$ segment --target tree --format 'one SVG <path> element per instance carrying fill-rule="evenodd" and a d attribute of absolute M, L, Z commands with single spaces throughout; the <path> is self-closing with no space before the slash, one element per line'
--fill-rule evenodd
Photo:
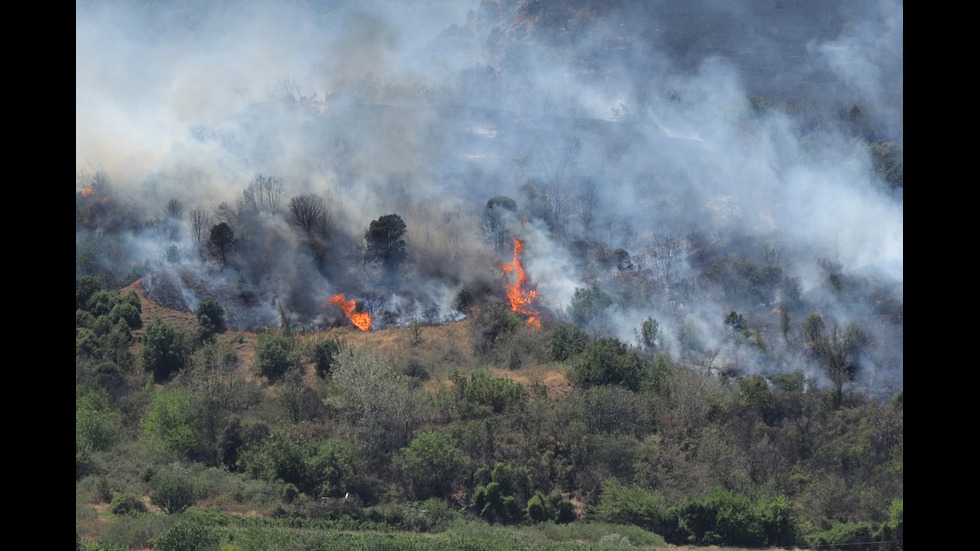
<path fill-rule="evenodd" d="M 155 318 L 146 325 L 141 337 L 140 358 L 145 370 L 152 372 L 156 381 L 161 382 L 166 380 L 173 373 L 184 366 L 184 357 L 182 337 L 173 325 L 159 318 Z"/>
<path fill-rule="evenodd" d="M 226 253 L 231 250 L 234 243 L 234 233 L 230 226 L 226 222 L 222 222 L 212 227 L 210 233 L 210 242 L 218 251 L 221 257 L 222 264 L 226 263 Z"/>
<path fill-rule="evenodd" d="M 366 260 L 371 261 L 380 261 L 389 271 L 397 268 L 399 264 L 407 258 L 406 243 L 403 238 L 407 230 L 407 226 L 400 216 L 396 214 L 389 214 L 371 222 L 369 228 L 365 234 L 366 248 Z"/>
<path fill-rule="evenodd" d="M 647 347 L 651 349 L 655 348 L 659 337 L 659 322 L 651 317 L 649 317 L 641 323 L 641 335 L 642 343 Z"/>
<path fill-rule="evenodd" d="M 142 423 L 144 435 L 161 442 L 169 449 L 183 456 L 189 452 L 196 444 L 196 436 L 192 423 L 191 406 L 189 397 L 186 391 L 180 388 L 168 388 L 154 396 L 151 409 Z"/>
<path fill-rule="evenodd" d="M 179 513 L 184 511 L 196 502 L 196 490 L 192 482 L 187 478 L 186 473 L 178 472 L 172 472 L 168 470 L 157 474 L 151 480 L 151 487 L 153 491 L 150 499 L 152 504 L 162 509 L 169 514 Z M 173 549 L 183 548 L 185 547 L 167 547 Z"/>
<path fill-rule="evenodd" d="M 466 458 L 456 446 L 453 436 L 436 432 L 426 432 L 415 437 L 408 447 L 402 449 L 403 461 L 402 469 L 410 483 L 415 498 L 420 500 L 432 497 L 444 497 L 449 491 L 457 473 L 466 462 Z"/>
<path fill-rule="evenodd" d="M 417 397 L 411 390 L 407 379 L 383 358 L 363 348 L 349 348 L 335 357 L 332 377 L 338 391 L 337 399 L 342 421 L 356 438 L 364 445 L 370 461 L 382 460 L 388 453 L 405 446 L 420 420 L 420 405 Z"/>
<path fill-rule="evenodd" d="M 583 388 L 588 388 L 594 386 L 619 384 L 633 391 L 638 391 L 643 378 L 644 363 L 637 353 L 615 338 L 601 338 L 595 341 L 588 343 L 581 354 L 575 358 L 573 365 L 572 380 L 575 384 Z"/>
<path fill-rule="evenodd" d="M 187 223 L 193 237 L 199 243 L 204 241 L 206 229 L 210 223 L 210 217 L 205 209 L 199 207 L 192 209 L 189 213 L 189 217 Z"/>
<path fill-rule="evenodd" d="M 834 408 L 839 408 L 842 402 L 844 387 L 856 377 L 859 357 L 870 341 L 863 329 L 851 322 L 842 331 L 835 325 L 829 333 L 824 333 L 825 325 L 820 315 L 815 313 L 806 319 L 801 329 L 801 337 L 813 356 L 818 360 L 832 384 Z"/>
<path fill-rule="evenodd" d="M 516 216 L 517 204 L 513 199 L 505 196 L 497 196 L 488 200 L 481 218 L 481 229 L 484 239 L 500 254 L 505 253 L 512 245 L 512 240 L 507 229 L 507 216 Z"/>
<path fill-rule="evenodd" d="M 587 289 L 576 288 L 571 302 L 570 311 L 572 321 L 579 326 L 594 333 L 598 333 L 598 324 L 605 311 L 613 302 L 612 297 L 594 285 Z"/>
<path fill-rule="evenodd" d="M 315 234 L 324 231 L 327 212 L 325 201 L 320 197 L 312 194 L 308 194 L 292 198 L 289 203 L 289 213 L 288 220 L 290 224 L 304 232 L 308 239 L 312 240 Z"/>
<path fill-rule="evenodd" d="M 209 296 L 200 302 L 195 312 L 198 322 L 200 333 L 200 337 L 202 341 L 211 339 L 215 333 L 222 333 L 226 330 L 224 309 L 219 303 L 215 297 Z"/>
<path fill-rule="evenodd" d="M 270 330 L 259 335 L 256 347 L 256 368 L 260 374 L 272 380 L 276 380 L 282 377 L 289 369 L 294 367 L 298 368 L 300 364 L 300 353 L 292 337 Z"/>

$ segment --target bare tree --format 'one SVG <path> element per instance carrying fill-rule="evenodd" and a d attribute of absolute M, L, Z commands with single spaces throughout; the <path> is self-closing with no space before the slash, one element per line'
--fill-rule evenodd
<path fill-rule="evenodd" d="M 655 234 L 653 240 L 653 247 L 649 250 L 658 274 L 665 285 L 669 286 L 672 281 L 674 269 L 680 258 L 683 246 L 683 242 L 679 239 L 670 235 L 662 234 Z"/>
<path fill-rule="evenodd" d="M 192 235 L 197 242 L 203 242 L 207 234 L 208 229 L 210 225 L 210 217 L 205 209 L 199 207 L 191 210 L 189 216 L 187 223 Z"/>
<path fill-rule="evenodd" d="M 289 209 L 288 222 L 304 232 L 308 239 L 312 239 L 316 233 L 323 230 L 326 217 L 326 205 L 324 201 L 321 197 L 312 194 L 308 194 L 292 198 L 289 203 Z"/>
<path fill-rule="evenodd" d="M 578 208 L 577 214 L 579 221 L 585 230 L 589 230 L 594 222 L 599 201 L 598 184 L 593 178 L 587 178 L 580 183 L 578 195 L 577 196 Z"/>
<path fill-rule="evenodd" d="M 257 173 L 242 193 L 242 197 L 238 203 L 239 211 L 244 214 L 266 211 L 274 213 L 278 212 L 283 192 L 283 183 L 281 178 L 264 176 Z"/>
<path fill-rule="evenodd" d="M 183 205 L 179 199 L 175 198 L 171 198 L 167 204 L 167 216 L 176 220 L 181 220 L 183 213 Z"/>

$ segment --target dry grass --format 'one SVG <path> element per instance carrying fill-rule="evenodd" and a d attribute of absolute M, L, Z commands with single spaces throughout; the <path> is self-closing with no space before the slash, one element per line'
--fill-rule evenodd
<path fill-rule="evenodd" d="M 325 339 L 339 338 L 348 346 L 366 348 L 386 358 L 395 366 L 400 366 L 410 358 L 418 361 L 426 368 L 430 378 L 424 385 L 425 390 L 432 391 L 451 384 L 449 377 L 454 368 L 466 374 L 478 369 L 488 369 L 492 376 L 511 379 L 530 387 L 543 385 L 550 396 L 561 398 L 571 393 L 571 386 L 563 369 L 553 364 L 537 364 L 529 361 L 519 369 L 511 370 L 481 362 L 474 354 L 470 339 L 472 319 L 447 324 L 421 327 L 419 344 L 413 345 L 413 330 L 408 327 L 391 327 L 380 330 L 362 331 L 351 325 L 313 333 L 298 334 L 298 338 L 306 346 Z M 157 303 L 147 297 L 138 280 L 121 292 L 136 291 L 142 303 L 142 317 L 145 323 L 155 318 L 161 318 L 189 334 L 196 330 L 196 318 L 193 313 L 174 310 Z M 243 376 L 248 380 L 262 379 L 254 370 L 257 333 L 230 329 L 216 337 L 221 341 L 229 343 L 239 358 Z M 312 364 L 308 363 L 304 365 L 304 376 L 312 381 L 316 374 Z M 544 331 L 527 327 L 526 331 Z"/>

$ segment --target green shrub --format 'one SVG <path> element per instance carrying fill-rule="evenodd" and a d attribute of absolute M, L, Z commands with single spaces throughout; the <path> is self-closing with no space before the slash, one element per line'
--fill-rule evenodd
<path fill-rule="evenodd" d="M 176 524 L 162 536 L 158 539 L 154 547 L 154 551 L 196 551 L 215 547 L 219 542 L 219 535 L 214 529 L 196 520 L 190 520 Z"/>
<path fill-rule="evenodd" d="M 595 507 L 594 514 L 595 520 L 614 524 L 635 525 L 668 537 L 674 530 L 676 522 L 662 499 L 655 494 L 635 485 L 625 486 L 615 479 L 610 479 L 603 487 L 600 495 L 599 504 Z"/>
<path fill-rule="evenodd" d="M 550 352 L 552 360 L 562 362 L 567 360 L 581 353 L 590 339 L 586 333 L 576 325 L 560 324 L 553 328 L 550 344 Z"/>
<path fill-rule="evenodd" d="M 420 499 L 426 499 L 432 497 L 445 497 L 449 491 L 457 473 L 468 460 L 456 446 L 455 440 L 452 436 L 436 432 L 426 432 L 419 435 L 412 440 L 408 447 L 402 449 L 403 460 L 402 469 L 410 484 L 413 495 Z"/>
<path fill-rule="evenodd" d="M 145 370 L 153 373 L 156 381 L 161 382 L 166 380 L 175 372 L 182 368 L 184 364 L 184 356 L 182 338 L 173 325 L 159 318 L 155 319 L 148 323 L 141 336 L 140 359 Z"/>
<path fill-rule="evenodd" d="M 684 536 L 691 542 L 700 545 L 730 545 L 760 547 L 767 544 L 763 528 L 763 520 L 759 510 L 747 496 L 728 490 L 716 488 L 706 496 L 689 500 L 679 508 L 677 513 L 679 535 Z"/>
<path fill-rule="evenodd" d="M 639 391 L 644 375 L 644 363 L 637 352 L 615 338 L 601 338 L 587 344 L 582 353 L 578 355 L 573 363 L 571 376 L 573 383 L 582 388 L 605 385 L 621 385 L 633 391 Z"/>
<path fill-rule="evenodd" d="M 540 493 L 536 493 L 528 501 L 525 509 L 527 518 L 530 522 L 542 522 L 548 519 L 544 500 Z"/>
<path fill-rule="evenodd" d="M 222 333 L 226 331 L 225 311 L 214 296 L 209 296 L 200 302 L 195 312 L 198 322 L 199 333 L 201 341 L 211 339 L 215 333 Z"/>
<path fill-rule="evenodd" d="M 167 471 L 156 474 L 151 481 L 151 503 L 170 514 L 179 513 L 184 511 L 196 502 L 196 489 L 185 473 Z"/>
<path fill-rule="evenodd" d="M 271 380 L 278 380 L 291 368 L 298 368 L 300 364 L 300 352 L 296 346 L 293 338 L 272 330 L 267 330 L 259 335 L 256 347 L 256 367 L 259 373 Z"/>
<path fill-rule="evenodd" d="M 136 513 L 144 513 L 148 511 L 147 507 L 141 498 L 135 494 L 127 492 L 116 496 L 112 501 L 110 505 L 110 509 L 113 514 L 120 516 Z"/>
<path fill-rule="evenodd" d="M 315 367 L 317 374 L 322 377 L 326 377 L 331 373 L 336 355 L 345 349 L 346 345 L 344 341 L 338 337 L 332 337 L 324 340 L 315 342 L 312 346 L 310 355 Z"/>

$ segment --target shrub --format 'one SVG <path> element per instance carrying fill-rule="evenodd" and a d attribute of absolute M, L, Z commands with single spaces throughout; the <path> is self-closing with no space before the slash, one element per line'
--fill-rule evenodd
<path fill-rule="evenodd" d="M 195 312 L 198 322 L 201 340 L 207 340 L 211 338 L 217 333 L 222 333 L 226 331 L 225 311 L 214 296 L 209 296 L 200 302 Z"/>
<path fill-rule="evenodd" d="M 555 327 L 552 333 L 550 345 L 551 359 L 555 361 L 563 362 L 581 353 L 590 340 L 587 334 L 580 328 L 574 325 L 560 324 Z"/>
<path fill-rule="evenodd" d="M 194 551 L 211 548 L 219 544 L 219 536 L 214 529 L 196 520 L 191 520 L 178 523 L 172 527 L 162 536 L 158 539 L 154 547 L 154 551 Z"/>
<path fill-rule="evenodd" d="M 119 495 L 114 498 L 110 505 L 110 509 L 114 515 L 121 516 L 136 513 L 144 513 L 148 511 L 147 507 L 141 498 L 135 494 L 127 492 Z"/>
<path fill-rule="evenodd" d="M 435 432 L 429 432 L 418 435 L 407 447 L 402 449 L 404 461 L 402 468 L 411 485 L 413 494 L 422 500 L 430 497 L 444 497 L 449 490 L 457 472 L 466 462 L 466 458 L 456 446 L 452 436 Z"/>
<path fill-rule="evenodd" d="M 536 493 L 528 501 L 526 507 L 526 514 L 529 521 L 536 522 L 542 522 L 548 519 L 543 498 L 540 493 Z"/>
<path fill-rule="evenodd" d="M 615 479 L 610 479 L 602 488 L 599 503 L 594 512 L 595 520 L 616 524 L 635 525 L 666 536 L 673 532 L 675 522 L 666 505 L 660 497 L 638 486 L 625 486 Z"/>
<path fill-rule="evenodd" d="M 313 344 L 311 352 L 312 360 L 315 366 L 316 372 L 320 377 L 325 377 L 331 373 L 336 355 L 346 348 L 344 341 L 338 337 L 333 337 Z"/>
<path fill-rule="evenodd" d="M 601 338 L 586 345 L 583 351 L 574 361 L 571 380 L 577 385 L 583 388 L 588 388 L 594 386 L 617 384 L 638 392 L 644 375 L 644 364 L 637 352 L 615 338 Z"/>
<path fill-rule="evenodd" d="M 732 545 L 758 547 L 766 545 L 766 540 L 763 528 L 763 520 L 759 510 L 747 496 L 724 489 L 717 488 L 704 497 L 690 500 L 679 508 L 678 513 L 679 530 L 682 536 L 686 534 L 689 540 L 700 545 Z"/>
<path fill-rule="evenodd" d="M 150 502 L 155 506 L 159 507 L 169 514 L 179 513 L 184 511 L 196 502 L 196 490 L 193 483 L 180 473 L 168 472 L 159 473 L 152 479 L 151 484 L 152 493 Z M 182 549 L 190 549 L 186 547 Z"/>
<path fill-rule="evenodd" d="M 172 373 L 182 368 L 184 364 L 184 357 L 181 337 L 173 325 L 159 318 L 155 318 L 145 328 L 141 338 L 140 358 L 145 370 L 152 372 L 156 381 L 161 382 L 170 377 Z"/>
<path fill-rule="evenodd" d="M 264 334 L 259 335 L 256 347 L 256 368 L 260 374 L 272 380 L 278 380 L 292 367 L 300 367 L 300 354 L 292 337 L 268 329 Z"/>

